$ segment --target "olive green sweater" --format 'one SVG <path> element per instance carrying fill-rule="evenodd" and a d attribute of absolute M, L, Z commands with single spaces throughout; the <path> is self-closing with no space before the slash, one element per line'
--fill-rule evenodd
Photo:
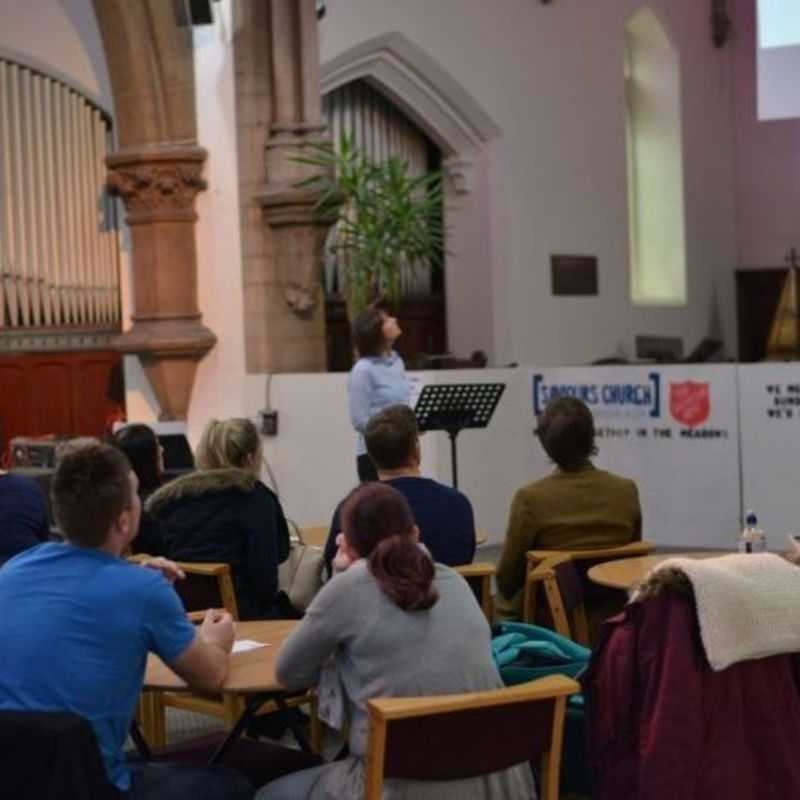
<path fill-rule="evenodd" d="M 596 468 L 590 465 L 578 471 L 566 472 L 559 469 L 549 476 L 519 489 L 513 498 L 504 547 L 497 573 L 497 584 L 501 596 L 498 610 L 505 616 L 520 616 L 525 577 L 527 550 L 596 549 L 620 546 L 641 538 L 642 519 L 637 488 L 633 481 Z"/>

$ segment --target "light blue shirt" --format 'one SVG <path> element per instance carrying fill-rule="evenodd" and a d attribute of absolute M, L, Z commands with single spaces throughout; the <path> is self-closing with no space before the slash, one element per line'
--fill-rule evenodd
<path fill-rule="evenodd" d="M 63 544 L 47 543 L 28 550 L 6 563 L 0 570 L 0 692 L 0 710 L 71 711 L 84 717 L 92 724 L 109 779 L 124 792 L 131 786 L 123 747 L 141 690 L 148 651 L 155 653 L 168 664 L 176 659 L 192 642 L 196 634 L 175 591 L 160 574 L 100 551 Z"/>
<path fill-rule="evenodd" d="M 348 383 L 349 399 L 349 410 L 352 424 L 358 435 L 356 455 L 366 454 L 363 432 L 369 419 L 380 410 L 394 404 L 409 404 L 411 390 L 405 371 L 404 362 L 397 352 L 392 350 L 387 356 L 363 357 L 358 360 L 351 370 Z"/>

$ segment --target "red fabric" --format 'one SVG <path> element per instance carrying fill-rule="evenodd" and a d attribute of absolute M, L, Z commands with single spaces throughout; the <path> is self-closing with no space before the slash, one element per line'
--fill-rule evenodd
<path fill-rule="evenodd" d="M 782 800 L 800 797 L 800 657 L 785 655 L 739 663 L 715 674 L 708 665 L 699 638 L 693 603 L 689 598 L 668 591 L 645 602 L 628 606 L 623 614 L 607 622 L 585 678 L 595 800 Z"/>

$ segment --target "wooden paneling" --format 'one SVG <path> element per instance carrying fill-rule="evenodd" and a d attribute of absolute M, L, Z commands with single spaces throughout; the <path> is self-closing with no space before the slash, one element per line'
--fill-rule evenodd
<path fill-rule="evenodd" d="M 27 378 L 27 372 L 23 365 L 15 360 L 7 358 L 0 358 L 0 449 L 1 454 L 12 435 L 16 422 L 26 418 Z"/>
<path fill-rule="evenodd" d="M 0 447 L 4 451 L 13 436 L 63 436 L 72 435 L 103 436 L 110 414 L 124 407 L 124 392 L 121 379 L 121 363 L 119 354 L 108 351 L 88 352 L 0 355 Z"/>
<path fill-rule="evenodd" d="M 73 418 L 71 367 L 70 361 L 60 354 L 49 354 L 45 356 L 33 356 L 29 362 L 28 397 L 27 409 L 29 413 L 28 424 L 32 425 L 37 435 L 69 433 L 74 429 Z"/>

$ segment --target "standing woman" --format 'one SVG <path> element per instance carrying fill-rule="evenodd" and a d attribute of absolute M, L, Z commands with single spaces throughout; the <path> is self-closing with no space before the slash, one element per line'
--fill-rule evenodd
<path fill-rule="evenodd" d="M 357 451 L 357 471 L 360 482 L 378 480 L 377 471 L 366 451 L 363 434 L 368 420 L 376 413 L 386 407 L 397 403 L 408 405 L 410 400 L 410 387 L 403 360 L 392 347 L 402 332 L 396 318 L 371 305 L 358 315 L 353 324 L 353 337 L 359 358 L 351 370 L 348 384 L 350 417 L 353 426 L 358 434 Z"/>
<path fill-rule="evenodd" d="M 334 563 L 338 574 L 321 589 L 307 610 L 306 615 L 282 645 L 277 657 L 276 676 L 287 689 L 305 688 L 319 684 L 319 716 L 339 730 L 349 721 L 349 757 L 288 775 L 267 784 L 257 795 L 257 800 L 332 800 L 336 798 L 363 798 L 368 726 L 367 702 L 372 698 L 424 696 L 496 689 L 504 686 L 491 655 L 491 630 L 467 582 L 449 567 L 434 563 L 418 542 L 419 533 L 407 501 L 397 490 L 384 483 L 369 483 L 354 490 L 344 502 L 338 553 Z M 534 797 L 533 775 L 527 763 L 484 776 L 454 781 L 429 782 L 386 780 L 384 800 L 517 800 Z"/>
<path fill-rule="evenodd" d="M 144 507 L 147 500 L 164 482 L 163 449 L 154 431 L 147 424 L 128 424 L 116 432 L 112 438 L 112 444 L 124 453 L 138 479 L 138 493 Z M 148 513 L 143 511 L 140 522 L 138 534 L 131 544 L 132 553 L 145 553 L 156 556 L 164 555 L 164 545 L 163 534 L 159 522 Z"/>
<path fill-rule="evenodd" d="M 207 425 L 197 449 L 196 458 L 197 471 L 167 483 L 147 500 L 146 509 L 162 523 L 165 540 L 165 556 L 176 561 L 199 562 L 221 562 L 230 564 L 240 619 L 248 620 L 283 616 L 289 611 L 278 603 L 278 565 L 289 556 L 289 535 L 287 523 L 278 497 L 259 480 L 262 458 L 261 440 L 255 425 L 248 419 L 234 418 L 222 421 L 212 420 Z"/>

